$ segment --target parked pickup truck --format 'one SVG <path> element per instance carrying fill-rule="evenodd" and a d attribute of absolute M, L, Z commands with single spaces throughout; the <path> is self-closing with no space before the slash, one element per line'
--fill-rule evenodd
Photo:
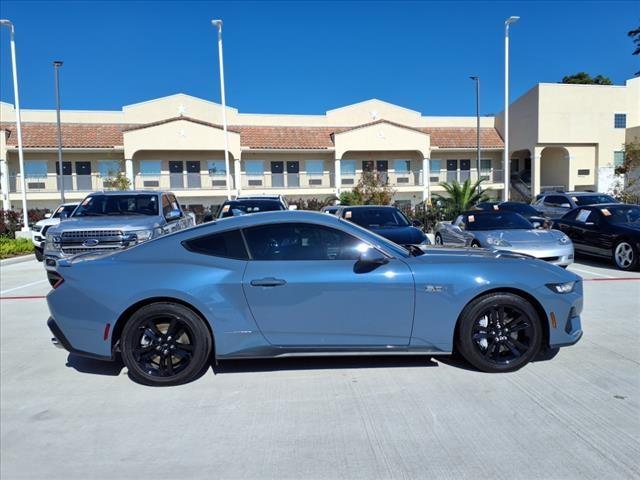
<path fill-rule="evenodd" d="M 61 222 L 56 226 L 50 227 L 47 232 L 44 251 L 45 269 L 52 270 L 55 266 L 57 260 L 88 252 L 105 252 L 126 248 L 162 235 L 194 226 L 193 218 L 184 211 L 172 192 L 128 191 L 106 191 L 92 193 L 85 198 L 69 217 L 63 212 L 61 216 Z"/>
<path fill-rule="evenodd" d="M 60 221 L 60 217 L 64 212 L 66 216 L 70 216 L 78 205 L 78 203 L 65 203 L 56 208 L 53 213 L 45 215 L 45 218 L 39 221 L 31 228 L 32 232 L 32 242 L 34 245 L 35 256 L 38 262 L 42 262 L 44 257 L 44 247 L 46 234 L 49 228 L 53 226 L 58 225 Z"/>

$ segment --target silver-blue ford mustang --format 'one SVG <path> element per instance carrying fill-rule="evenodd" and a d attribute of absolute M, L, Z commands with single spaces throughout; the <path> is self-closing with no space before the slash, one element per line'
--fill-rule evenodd
<path fill-rule="evenodd" d="M 406 249 L 348 221 L 321 213 L 285 211 L 223 219 L 165 236 L 119 252 L 96 257 L 89 255 L 60 260 L 48 277 L 53 287 L 47 298 L 51 316 L 48 322 L 55 343 L 73 353 L 111 361 L 120 354 L 133 380 L 150 385 L 180 384 L 196 379 L 214 359 L 337 354 L 441 354 L 456 351 L 480 371 L 508 372 L 526 365 L 540 350 L 574 344 L 581 338 L 582 282 L 579 276 L 542 261 L 512 253 L 470 249 Z"/>

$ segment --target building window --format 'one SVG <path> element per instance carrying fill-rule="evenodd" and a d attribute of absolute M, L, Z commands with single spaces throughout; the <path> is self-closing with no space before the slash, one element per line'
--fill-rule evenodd
<path fill-rule="evenodd" d="M 397 159 L 395 160 L 394 161 L 394 169 L 396 173 L 398 173 L 405 174 L 409 172 L 411 168 L 411 164 L 410 160 L 401 159 Z"/>
<path fill-rule="evenodd" d="M 140 163 L 140 174 L 144 176 L 159 176 L 161 173 L 161 160 L 141 160 Z"/>
<path fill-rule="evenodd" d="M 614 151 L 614 168 L 620 167 L 623 166 L 624 162 L 624 151 Z"/>
<path fill-rule="evenodd" d="M 98 165 L 99 175 L 104 178 L 109 178 L 116 177 L 120 172 L 120 162 L 116 160 L 99 160 Z"/>
<path fill-rule="evenodd" d="M 260 176 L 264 174 L 264 160 L 247 160 L 245 163 L 245 171 L 247 175 L 251 175 L 255 176 L 260 175 Z"/>
<path fill-rule="evenodd" d="M 306 160 L 305 165 L 306 163 L 306 171 L 309 176 L 322 176 L 324 172 L 324 160 Z"/>
<path fill-rule="evenodd" d="M 619 113 L 615 113 L 617 114 L 614 114 L 614 128 L 626 128 L 626 114 Z"/>
<path fill-rule="evenodd" d="M 441 169 L 441 160 L 437 159 L 431 159 L 430 162 L 430 172 L 439 174 Z"/>
<path fill-rule="evenodd" d="M 356 161 L 354 160 L 342 160 L 341 163 L 341 174 L 344 176 L 355 176 L 356 170 Z"/>
<path fill-rule="evenodd" d="M 46 178 L 48 173 L 47 160 L 26 160 L 24 166 L 25 164 L 25 178 Z"/>
<path fill-rule="evenodd" d="M 488 173 L 491 171 L 492 167 L 492 160 L 490 159 L 481 159 L 480 164 L 480 169 L 482 173 Z"/>
<path fill-rule="evenodd" d="M 223 176 L 227 174 L 224 160 L 208 160 L 207 165 L 208 171 L 210 176 Z"/>

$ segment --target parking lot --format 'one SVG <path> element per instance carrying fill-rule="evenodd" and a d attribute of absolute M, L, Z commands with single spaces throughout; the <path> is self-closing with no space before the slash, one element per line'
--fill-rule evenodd
<path fill-rule="evenodd" d="M 569 268 L 585 279 L 584 337 L 576 346 L 561 350 L 554 359 L 538 361 L 515 373 L 498 375 L 481 374 L 448 357 L 419 356 L 224 361 L 193 384 L 169 388 L 148 388 L 130 381 L 121 366 L 74 357 L 52 346 L 45 322 L 48 314 L 44 297 L 49 289 L 41 264 L 32 261 L 2 266 L 1 295 L 1 478 L 248 478 L 347 478 L 494 478 L 498 479 L 565 478 L 636 478 L 640 477 L 640 273 L 618 272 L 606 264 L 582 261 Z"/>

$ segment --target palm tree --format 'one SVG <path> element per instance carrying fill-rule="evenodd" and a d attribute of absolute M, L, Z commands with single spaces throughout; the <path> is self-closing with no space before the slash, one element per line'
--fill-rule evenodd
<path fill-rule="evenodd" d="M 438 194 L 434 194 L 435 199 L 442 202 L 449 215 L 453 217 L 469 209 L 479 202 L 488 200 L 489 197 L 481 190 L 480 185 L 484 179 L 479 179 L 474 184 L 470 184 L 472 180 L 468 179 L 462 184 L 455 180 L 450 183 L 439 183 L 444 188 L 448 195 L 444 196 Z"/>

